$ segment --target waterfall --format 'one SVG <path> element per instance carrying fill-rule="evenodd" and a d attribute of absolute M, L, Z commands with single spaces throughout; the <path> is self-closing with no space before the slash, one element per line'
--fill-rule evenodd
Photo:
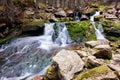
<path fill-rule="evenodd" d="M 94 22 L 94 18 L 95 16 L 99 16 L 100 15 L 100 11 L 96 11 L 94 15 L 90 16 L 90 21 Z"/>
<path fill-rule="evenodd" d="M 98 25 L 98 29 L 102 34 L 104 32 L 103 27 L 101 23 L 99 23 Z"/>
<path fill-rule="evenodd" d="M 78 22 L 80 21 L 79 17 L 78 12 L 75 12 L 74 15 L 75 21 Z"/>
<path fill-rule="evenodd" d="M 58 52 L 60 47 L 64 47 L 69 46 L 71 40 L 65 24 L 66 23 L 45 23 L 45 25 L 44 34 L 42 36 L 26 37 L 22 38 L 18 38 L 14 40 L 13 40 L 8 44 L 3 45 L 0 50 L 0 55 L 2 55 L 5 62 L 1 67 L 0 65 L 0 80 L 19 80 L 29 76 L 32 76 L 36 74 L 44 74 L 46 70 L 46 66 L 47 66 L 51 63 L 51 59 L 54 54 Z M 56 33 L 54 27 L 56 26 L 58 28 L 57 33 L 58 33 L 54 41 L 53 39 L 53 35 Z"/>
<path fill-rule="evenodd" d="M 58 28 L 59 26 L 58 31 L 58 36 L 55 41 L 55 44 L 59 44 L 57 45 L 64 47 L 68 45 L 66 44 L 69 44 L 71 40 L 67 29 L 65 23 L 60 24 L 62 23 L 57 23 Z"/>
<path fill-rule="evenodd" d="M 105 38 L 103 34 L 102 34 L 104 30 L 103 31 L 103 27 L 101 23 L 98 24 L 98 28 L 96 28 L 96 25 L 94 24 L 96 24 L 94 20 L 95 15 L 96 16 L 99 16 L 100 15 L 100 11 L 96 11 L 94 15 L 90 17 L 90 20 L 93 25 L 93 26 L 95 30 L 96 39 L 99 40 L 105 40 Z"/>
<path fill-rule="evenodd" d="M 95 30 L 95 33 L 97 40 L 105 40 L 105 38 L 101 31 L 100 30 L 96 28 L 95 23 L 96 22 L 92 22 L 93 25 Z M 104 30 L 102 29 L 101 29 L 102 31 Z M 100 23 L 99 25 L 101 25 Z M 98 25 L 98 27 L 99 27 L 99 26 Z"/>

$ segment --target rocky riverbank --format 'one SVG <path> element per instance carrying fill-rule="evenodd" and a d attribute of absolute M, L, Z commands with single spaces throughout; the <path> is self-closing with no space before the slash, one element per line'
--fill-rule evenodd
<path fill-rule="evenodd" d="M 33 77 L 33 79 L 31 80 L 112 80 L 119 80 L 120 78 L 120 71 L 119 66 L 120 68 L 120 61 L 119 63 L 120 57 L 120 46 L 119 46 L 116 49 L 112 44 L 114 43 L 111 43 L 107 40 L 98 40 L 96 41 L 90 41 L 86 42 L 84 46 L 72 46 L 67 49 L 64 49 L 58 52 L 52 59 L 52 61 L 53 61 L 51 65 L 47 70 L 46 74 L 44 75 L 40 75 Z M 119 43 L 117 44 L 118 45 L 119 45 Z"/>

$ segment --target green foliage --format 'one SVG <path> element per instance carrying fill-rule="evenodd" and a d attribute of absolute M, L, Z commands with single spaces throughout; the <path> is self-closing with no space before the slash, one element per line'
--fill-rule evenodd
<path fill-rule="evenodd" d="M 82 73 L 78 75 L 75 79 L 76 80 L 83 80 L 85 77 L 86 79 L 90 77 L 94 77 L 101 74 L 105 74 L 111 71 L 106 65 L 102 65 L 104 66 L 97 67 Z"/>
<path fill-rule="evenodd" d="M 11 39 L 11 36 L 6 36 L 8 37 L 2 38 L 0 40 L 0 45 L 5 43 L 6 42 Z"/>
<path fill-rule="evenodd" d="M 102 5 L 100 5 L 99 8 L 100 11 L 104 11 L 106 8 L 106 6 Z"/>

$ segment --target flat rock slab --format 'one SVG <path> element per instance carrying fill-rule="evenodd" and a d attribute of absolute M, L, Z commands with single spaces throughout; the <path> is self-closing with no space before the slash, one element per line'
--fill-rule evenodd
<path fill-rule="evenodd" d="M 100 49 L 98 50 L 107 49 L 113 49 L 108 45 L 99 45 L 94 47 L 96 48 L 94 49 Z"/>
<path fill-rule="evenodd" d="M 88 47 L 94 48 L 95 46 L 102 45 L 109 45 L 109 41 L 107 40 L 98 40 L 94 41 L 88 41 L 84 44 Z"/>

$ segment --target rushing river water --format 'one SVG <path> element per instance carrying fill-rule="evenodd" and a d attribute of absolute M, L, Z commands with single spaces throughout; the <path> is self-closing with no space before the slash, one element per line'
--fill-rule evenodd
<path fill-rule="evenodd" d="M 4 58 L 1 60 L 5 61 L 5 64 L 0 67 L 0 74 L 1 80 L 18 80 L 23 79 L 29 76 L 32 76 L 36 74 L 44 74 L 47 68 L 51 62 L 51 57 L 61 49 L 59 48 L 65 47 L 70 45 L 71 41 L 68 31 L 66 27 L 65 23 L 47 23 L 45 24 L 44 35 L 40 36 L 32 37 L 18 38 L 12 41 L 8 44 L 2 46 L 0 50 L 1 57 Z"/>

